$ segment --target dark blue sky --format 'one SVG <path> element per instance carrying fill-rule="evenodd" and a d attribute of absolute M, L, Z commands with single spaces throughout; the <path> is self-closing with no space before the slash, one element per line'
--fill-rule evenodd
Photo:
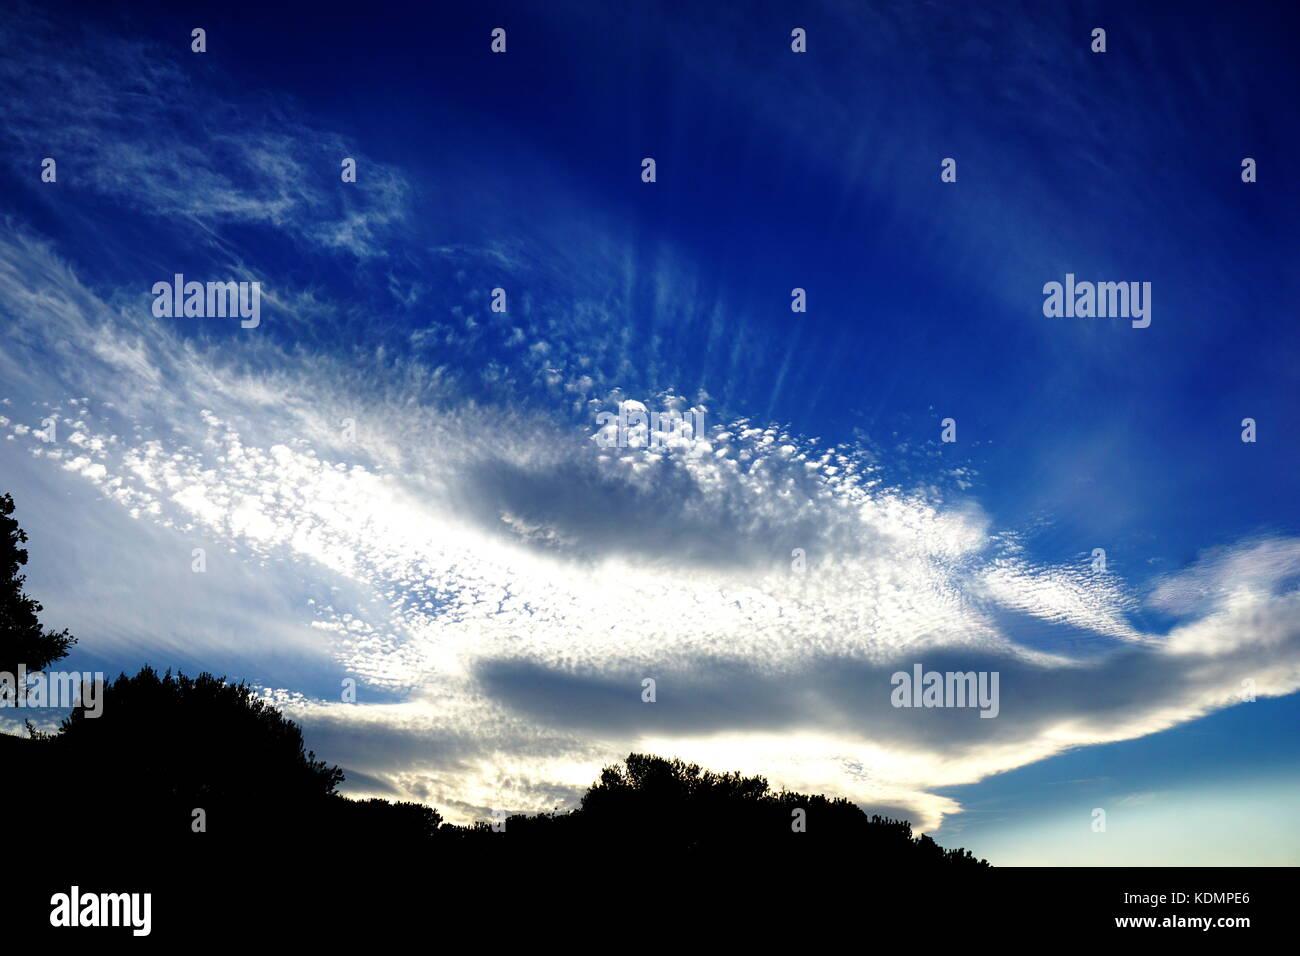
<path fill-rule="evenodd" d="M 287 94 L 367 154 L 414 175 L 413 224 L 424 243 L 510 242 L 539 266 L 538 310 L 558 315 L 605 278 L 593 273 L 546 274 L 551 254 L 586 261 L 589 223 L 546 221 L 560 212 L 559 190 L 628 243 L 636 274 L 621 320 L 645 356 L 630 362 L 628 387 L 710 390 L 727 410 L 789 423 L 796 431 L 842 441 L 861 429 L 915 443 L 932 440 L 941 417 L 954 415 L 983 475 L 984 503 L 1000 521 L 1020 524 L 1047 510 L 1072 533 L 1099 536 L 1134 558 L 1184 564 L 1201 548 L 1253 531 L 1294 530 L 1294 517 L 1276 506 L 1293 488 L 1298 349 L 1292 318 L 1297 187 L 1288 165 L 1297 148 L 1290 26 L 1284 6 L 1082 5 L 1062 15 L 1040 5 L 998 14 L 957 7 L 924 15 L 901 4 L 853 17 L 818 5 L 748 4 L 736 9 L 640 4 L 600 11 L 588 5 L 401 5 L 372 15 L 195 7 L 173 14 L 133 11 L 107 21 L 157 44 L 201 21 L 214 39 L 192 76 L 254 113 L 268 91 Z M 1114 321 L 1043 321 L 1041 285 L 1071 271 L 1081 278 L 1152 281 L 1155 321 L 1140 333 Z M 699 289 L 666 311 L 655 296 L 656 255 L 668 243 L 699 272 Z M 298 258 L 284 268 L 355 297 L 355 283 Z M 773 59 L 794 22 L 811 31 L 810 54 Z M 498 23 L 515 35 L 507 56 L 494 58 L 481 38 Z M 373 318 L 396 344 L 420 315 Z M 657 158 L 661 181 L 648 190 L 636 174 L 643 154 Z M 1085 40 L 1094 24 L 1108 27 L 1108 54 L 1091 55 Z M 938 160 L 951 155 L 960 165 L 955 189 L 939 183 Z M 1247 154 L 1260 162 L 1260 182 L 1241 184 L 1238 163 Z M 1242 448 L 1239 419 L 1259 420 L 1262 441 Z M 809 313 L 789 313 L 790 287 L 809 289 Z M 717 342 L 707 332 L 715 308 L 732 324 Z"/>

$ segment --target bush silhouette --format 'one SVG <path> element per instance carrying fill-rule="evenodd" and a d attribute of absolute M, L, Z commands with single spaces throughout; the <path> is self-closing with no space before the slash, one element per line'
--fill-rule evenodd
<path fill-rule="evenodd" d="M 644 869 L 745 862 L 758 866 L 785 866 L 854 859 L 877 865 L 947 869 L 988 866 L 964 850 L 944 851 L 927 834 L 914 838 L 909 822 L 870 815 L 847 799 L 772 790 L 765 778 L 715 772 L 678 760 L 632 752 L 622 764 L 604 767 L 599 780 L 585 792 L 579 807 L 571 812 L 507 817 L 503 834 L 482 823 L 461 830 L 461 837 L 512 864 L 526 858 L 562 854 L 596 860 L 618 853 L 639 859 Z M 801 810 L 802 830 L 795 830 L 796 810 Z"/>
<path fill-rule="evenodd" d="M 46 743 L 63 766 L 69 767 L 104 793 L 95 806 L 120 824 L 127 821 L 164 843 L 192 832 L 193 810 L 202 808 L 209 833 L 238 840 L 273 835 L 280 840 L 303 829 L 303 823 L 321 816 L 343 778 L 343 771 L 319 761 L 304 746 L 300 728 L 242 684 L 232 684 L 205 672 L 196 678 L 168 672 L 160 676 L 148 665 L 133 677 L 122 675 L 105 687 L 99 717 L 91 717 L 79 706 Z"/>

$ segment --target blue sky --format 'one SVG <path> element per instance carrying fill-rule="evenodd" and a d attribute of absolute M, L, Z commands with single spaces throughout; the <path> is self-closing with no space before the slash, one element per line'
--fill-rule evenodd
<path fill-rule="evenodd" d="M 994 13 L 958 4 L 545 4 L 352 10 L 26 6 L 0 26 L 0 199 L 6 227 L 0 243 L 0 472 L 33 539 L 30 584 L 51 623 L 81 636 L 69 667 L 204 667 L 263 686 L 305 727 L 311 747 L 348 769 L 351 792 L 428 800 L 454 819 L 567 804 L 608 763 L 636 748 L 670 753 L 895 812 L 998 863 L 1297 863 L 1300 526 L 1296 510 L 1299 356 L 1294 13 L 1261 5 L 1028 4 Z M 1001 714 L 890 708 L 889 673 L 919 661 L 1002 673 Z M 262 322 L 154 317 L 150 287 L 173 276 L 262 282 Z M 1078 279 L 1151 282 L 1151 323 L 1043 316 L 1043 283 Z M 600 446 L 598 416 L 627 401 L 705 413 L 704 433 L 662 449 Z M 1107 29 L 1107 53 L 1089 52 L 1092 28 Z M 341 158 L 357 159 L 357 183 L 340 182 Z M 807 30 L 808 53 L 790 51 L 792 28 Z M 1242 157 L 1258 161 L 1258 182 L 1241 182 Z M 207 30 L 207 53 L 190 52 L 192 28 Z M 957 159 L 957 182 L 940 182 L 942 158 Z M 642 678 L 659 681 L 654 705 L 640 701 Z M 42 158 L 57 159 L 58 182 L 41 182 Z M 507 53 L 488 50 L 496 26 L 507 29 Z M 339 700 L 347 677 L 359 681 L 357 704 Z M 808 312 L 790 311 L 794 287 L 807 290 Z M 1244 417 L 1257 420 L 1258 441 L 1240 441 Z M 1090 830 L 1096 807 L 1108 809 L 1107 833 Z M 34 434 L 54 414 L 56 441 Z"/>

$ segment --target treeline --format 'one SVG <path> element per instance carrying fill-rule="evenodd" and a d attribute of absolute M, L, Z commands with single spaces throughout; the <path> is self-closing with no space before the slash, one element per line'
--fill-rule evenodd
<path fill-rule="evenodd" d="M 87 836 L 113 852 L 168 857 L 179 847 L 190 853 L 246 851 L 280 856 L 336 846 L 363 847 L 368 858 L 392 851 L 470 858 L 510 865 L 537 859 L 599 859 L 614 852 L 651 866 L 670 860 L 682 865 L 717 865 L 727 862 L 827 864 L 831 858 L 869 860 L 873 865 L 914 868 L 986 867 L 966 850 L 942 848 L 926 835 L 914 836 L 908 822 L 868 815 L 847 799 L 772 790 L 765 778 L 713 772 L 675 759 L 632 753 L 622 763 L 605 768 L 574 809 L 456 826 L 444 822 L 437 810 L 422 804 L 348 799 L 337 792 L 345 774 L 305 749 L 300 728 L 248 688 L 204 673 L 197 678 L 145 669 L 133 676 L 122 675 L 105 688 L 98 718 L 76 708 L 55 733 L 9 739 L 6 765 L 25 783 L 0 797 L 45 832 Z"/>

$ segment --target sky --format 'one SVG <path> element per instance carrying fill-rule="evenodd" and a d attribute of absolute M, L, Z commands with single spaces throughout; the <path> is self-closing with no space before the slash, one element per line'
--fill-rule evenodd
<path fill-rule="evenodd" d="M 323 9 L 298 6 L 19 4 L 0 23 L 0 479 L 31 539 L 28 590 L 45 604 L 44 622 L 78 635 L 67 669 L 133 672 L 145 664 L 249 681 L 303 726 L 309 748 L 347 771 L 345 793 L 429 802 L 453 822 L 572 806 L 602 768 L 636 750 L 767 776 L 774 786 L 846 797 L 1003 865 L 1300 864 L 1300 511 L 1296 511 L 1300 380 L 1295 11 L 1274 4 L 1008 4 L 996 12 L 961 3 L 495 3 Z M 999 710 L 893 707 L 891 674 L 924 670 L 999 674 Z M 1076 279 L 1150 283 L 1150 320 L 1044 315 L 1044 285 Z M 260 319 L 155 315 L 155 282 L 260 282 Z M 647 448 L 645 429 L 609 424 L 621 407 L 702 420 Z"/>

